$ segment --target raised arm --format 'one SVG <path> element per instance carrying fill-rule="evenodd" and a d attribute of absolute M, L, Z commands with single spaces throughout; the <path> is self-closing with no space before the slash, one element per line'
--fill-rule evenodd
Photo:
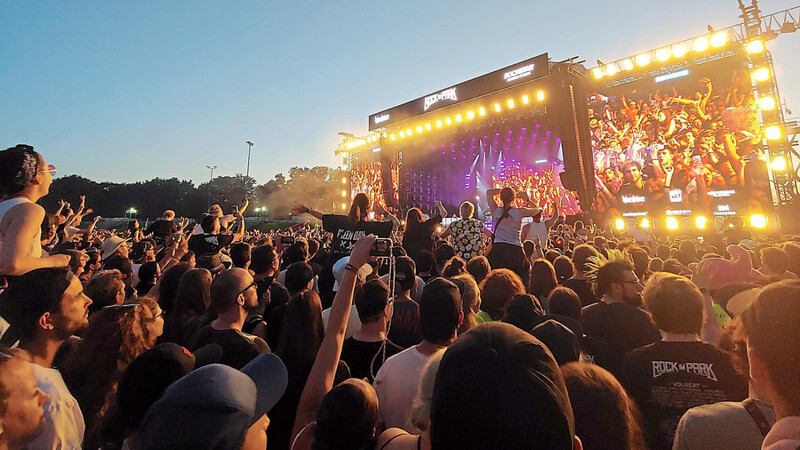
<path fill-rule="evenodd" d="M 327 329 L 299 401 L 297 412 L 292 432 L 292 439 L 309 423 L 315 420 L 320 405 L 325 395 L 332 389 L 335 374 L 338 365 L 352 303 L 356 274 L 354 270 L 345 270 L 331 308 Z M 372 234 L 359 239 L 353 247 L 350 256 L 350 264 L 357 269 L 369 260 L 369 251 L 377 238 Z"/>
<path fill-rule="evenodd" d="M 309 214 L 318 219 L 318 220 L 322 220 L 323 216 L 323 213 L 315 210 L 313 210 L 303 204 L 299 204 L 292 208 L 292 214 Z"/>
<path fill-rule="evenodd" d="M 436 200 L 435 205 L 439 214 L 442 218 L 446 218 L 447 216 L 447 212 L 442 203 L 443 202 Z"/>
<path fill-rule="evenodd" d="M 373 203 L 373 208 L 376 213 L 386 215 L 393 224 L 393 231 L 398 229 L 400 225 L 399 219 L 390 212 L 384 209 L 377 201 Z"/>
<path fill-rule="evenodd" d="M 499 194 L 500 193 L 500 189 L 494 188 L 487 190 L 486 195 L 489 208 L 492 213 L 499 207 L 494 199 L 494 196 Z"/>

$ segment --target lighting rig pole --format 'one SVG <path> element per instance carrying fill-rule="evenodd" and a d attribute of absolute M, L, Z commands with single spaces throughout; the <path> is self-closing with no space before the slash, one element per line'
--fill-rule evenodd
<path fill-rule="evenodd" d="M 208 190 L 208 206 L 206 207 L 210 208 L 211 204 L 211 185 L 213 181 L 213 174 L 214 170 L 219 166 L 215 165 L 211 166 L 207 165 L 208 170 L 209 168 L 211 173 L 210 178 Z"/>
<path fill-rule="evenodd" d="M 246 141 L 246 142 L 248 146 L 247 168 L 246 169 L 246 177 L 250 178 L 249 177 L 249 171 L 250 163 L 251 149 L 254 144 L 250 140 Z"/>

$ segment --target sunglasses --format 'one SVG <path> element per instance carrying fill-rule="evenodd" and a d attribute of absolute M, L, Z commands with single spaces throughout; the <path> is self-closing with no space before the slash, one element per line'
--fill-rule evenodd
<path fill-rule="evenodd" d="M 237 293 L 237 297 L 242 294 L 249 290 L 250 288 L 258 286 L 255 280 L 254 281 L 242 290 Z"/>
<path fill-rule="evenodd" d="M 51 164 L 47 166 L 47 169 L 38 171 L 41 173 L 48 172 L 52 175 L 55 175 L 57 172 L 57 168 L 53 165 Z"/>

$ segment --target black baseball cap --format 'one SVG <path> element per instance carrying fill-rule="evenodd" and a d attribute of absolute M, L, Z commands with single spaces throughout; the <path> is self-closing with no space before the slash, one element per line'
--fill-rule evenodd
<path fill-rule="evenodd" d="M 430 281 L 424 286 L 423 291 L 419 299 L 419 308 L 420 320 L 431 323 L 438 322 L 444 322 L 449 323 L 453 321 L 457 321 L 459 315 L 462 311 L 461 294 L 457 285 L 448 279 L 442 278 L 436 278 Z"/>
<path fill-rule="evenodd" d="M 53 309 L 62 299 L 74 276 L 72 272 L 65 268 L 43 268 L 27 272 L 13 281 L 7 289 L 0 293 L 0 315 L 11 325 L 2 337 L 2 343 L 10 346 L 24 336 L 34 327 L 37 320 L 41 315 Z"/>

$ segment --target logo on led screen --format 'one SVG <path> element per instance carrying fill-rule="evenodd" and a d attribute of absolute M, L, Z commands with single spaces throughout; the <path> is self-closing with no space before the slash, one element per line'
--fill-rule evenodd
<path fill-rule="evenodd" d="M 389 120 L 389 114 L 380 114 L 382 115 L 375 116 L 374 119 L 375 124 L 379 124 Z"/>
<path fill-rule="evenodd" d="M 442 100 L 448 100 L 457 101 L 456 88 L 450 88 L 424 98 L 424 110 L 427 110 L 429 107 Z"/>
<path fill-rule="evenodd" d="M 534 64 L 531 64 L 524 66 L 505 73 L 504 76 L 504 80 L 507 82 L 513 81 L 522 78 L 529 76 L 533 72 L 534 68 Z"/>

